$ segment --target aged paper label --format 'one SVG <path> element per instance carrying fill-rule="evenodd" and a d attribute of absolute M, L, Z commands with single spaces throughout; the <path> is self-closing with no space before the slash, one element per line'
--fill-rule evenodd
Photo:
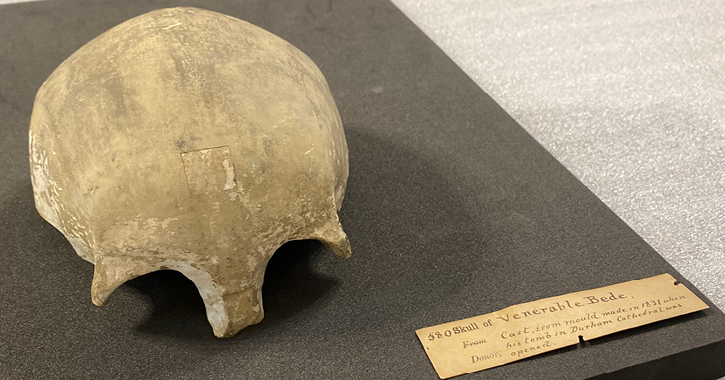
<path fill-rule="evenodd" d="M 587 340 L 654 322 L 705 309 L 709 307 L 669 274 L 663 274 L 645 279 L 626 282 L 601 288 L 548 298 L 509 307 L 493 313 L 421 329 L 415 331 L 441 380 L 490 368 L 579 343 L 580 339 Z"/>

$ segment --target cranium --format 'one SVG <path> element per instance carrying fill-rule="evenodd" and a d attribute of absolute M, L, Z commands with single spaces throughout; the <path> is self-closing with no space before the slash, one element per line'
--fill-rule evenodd
<path fill-rule="evenodd" d="M 350 245 L 336 215 L 343 199 L 348 173 L 347 147 L 340 118 L 324 77 L 308 57 L 281 38 L 239 19 L 195 8 L 174 8 L 154 11 L 122 23 L 83 46 L 56 69 L 37 93 L 30 126 L 30 161 L 36 207 L 41 215 L 66 236 L 79 256 L 95 265 L 91 293 L 94 304 L 105 305 L 112 291 L 129 279 L 162 269 L 178 270 L 195 283 L 206 306 L 207 317 L 216 336 L 228 337 L 263 318 L 261 291 L 266 265 L 276 249 L 289 240 L 318 239 L 343 258 L 350 255 Z"/>

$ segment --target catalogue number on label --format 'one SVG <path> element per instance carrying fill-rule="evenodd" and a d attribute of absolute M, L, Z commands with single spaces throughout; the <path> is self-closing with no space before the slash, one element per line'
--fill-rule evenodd
<path fill-rule="evenodd" d="M 540 300 L 514 306 L 492 313 L 417 330 L 416 333 L 436 371 L 442 379 L 494 367 L 578 343 L 580 338 L 587 340 L 638 326 L 706 309 L 709 307 L 683 285 L 677 283 L 670 274 L 663 275 Z"/>

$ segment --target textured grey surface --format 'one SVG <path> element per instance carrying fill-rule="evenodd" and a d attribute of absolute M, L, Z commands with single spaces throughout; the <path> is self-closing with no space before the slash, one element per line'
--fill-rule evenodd
<path fill-rule="evenodd" d="M 392 0 L 428 36 L 550 152 L 654 248 L 723 310 L 725 306 L 725 111 L 722 104 L 725 93 L 723 74 L 725 3 L 718 1 L 661 1 L 599 0 L 544 2 L 532 0 L 506 1 L 450 0 Z"/>

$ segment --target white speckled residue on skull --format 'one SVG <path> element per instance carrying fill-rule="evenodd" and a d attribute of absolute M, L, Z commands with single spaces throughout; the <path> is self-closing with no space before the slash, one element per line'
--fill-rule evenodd
<path fill-rule="evenodd" d="M 38 91 L 30 126 L 30 162 L 36 205 L 40 214 L 66 236 L 79 255 L 95 265 L 91 292 L 94 304 L 104 305 L 115 288 L 132 278 L 161 269 L 178 270 L 195 283 L 206 306 L 208 318 L 217 337 L 228 337 L 263 318 L 261 290 L 267 262 L 278 247 L 290 240 L 320 239 L 339 255 L 348 258 L 351 247 L 336 215 L 344 195 L 348 172 L 347 147 L 341 121 L 324 77 L 308 57 L 285 41 L 246 22 L 217 13 L 194 8 L 173 8 L 154 11 L 127 21 L 91 41 L 61 64 Z"/>

